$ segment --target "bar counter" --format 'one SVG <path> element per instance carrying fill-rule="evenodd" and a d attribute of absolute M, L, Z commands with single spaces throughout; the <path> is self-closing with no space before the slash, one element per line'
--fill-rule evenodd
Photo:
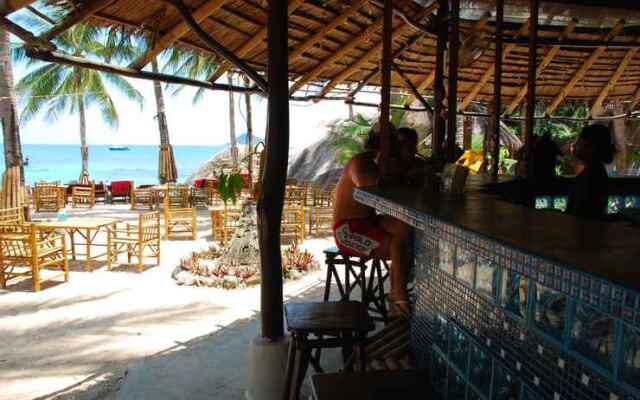
<path fill-rule="evenodd" d="M 640 230 L 622 225 L 584 220 L 552 211 L 542 211 L 513 204 L 474 189 L 463 196 L 421 193 L 412 188 L 366 189 L 354 190 L 354 198 L 384 214 L 394 216 L 414 227 L 415 309 L 412 321 L 412 340 L 418 366 L 432 371 L 432 384 L 441 399 L 640 399 Z"/>

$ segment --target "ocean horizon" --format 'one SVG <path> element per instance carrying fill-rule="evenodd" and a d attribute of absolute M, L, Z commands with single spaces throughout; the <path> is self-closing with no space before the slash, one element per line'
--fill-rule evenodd
<path fill-rule="evenodd" d="M 129 145 L 127 151 L 109 151 L 110 145 L 89 145 L 89 172 L 92 180 L 108 182 L 116 180 L 133 180 L 136 185 L 143 184 L 158 184 L 158 145 Z M 39 181 L 59 181 L 64 183 L 78 179 L 81 169 L 80 145 L 75 144 L 23 144 L 23 156 L 30 162 L 25 168 L 25 180 L 29 185 Z M 183 181 L 199 168 L 202 164 L 229 145 L 207 146 L 173 145 L 178 173 L 178 180 Z M 4 167 L 4 152 L 1 152 L 2 163 Z"/>

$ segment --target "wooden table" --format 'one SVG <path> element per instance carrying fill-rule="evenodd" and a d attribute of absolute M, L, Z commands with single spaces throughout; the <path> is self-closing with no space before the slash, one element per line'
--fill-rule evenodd
<path fill-rule="evenodd" d="M 372 371 L 361 373 L 337 373 L 317 374 L 311 376 L 313 400 L 380 400 L 403 399 L 431 399 L 432 396 L 428 378 L 425 373 L 410 371 Z"/>
<path fill-rule="evenodd" d="M 71 243 L 70 250 L 73 260 L 76 260 L 78 255 L 86 257 L 85 271 L 92 271 L 92 267 L 93 261 L 99 257 L 107 255 L 107 251 L 99 254 L 92 254 L 91 246 L 106 247 L 107 243 L 96 243 L 96 239 L 98 234 L 101 229 L 107 230 L 107 234 L 122 219 L 109 217 L 70 217 L 62 221 L 56 220 L 33 221 L 38 228 L 63 230 L 69 235 Z M 76 251 L 76 245 L 80 246 L 85 245 L 85 252 L 83 253 Z M 76 243 L 75 238 L 76 233 L 81 238 L 82 242 Z"/>

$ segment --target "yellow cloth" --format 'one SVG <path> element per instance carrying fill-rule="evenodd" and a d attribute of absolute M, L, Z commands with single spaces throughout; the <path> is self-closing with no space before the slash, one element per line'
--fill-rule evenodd
<path fill-rule="evenodd" d="M 468 168 L 474 175 L 479 173 L 482 169 L 484 162 L 485 162 L 483 154 L 481 151 L 466 150 L 460 158 L 456 162 L 456 164 L 461 165 Z"/>

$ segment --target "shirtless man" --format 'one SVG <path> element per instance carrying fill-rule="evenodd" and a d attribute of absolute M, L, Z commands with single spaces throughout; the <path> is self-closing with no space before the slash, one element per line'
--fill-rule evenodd
<path fill-rule="evenodd" d="M 365 145 L 365 151 L 353 157 L 347 164 L 343 170 L 336 189 L 336 200 L 334 210 L 334 236 L 338 247 L 347 254 L 359 256 L 373 256 L 385 259 L 391 259 L 391 268 L 390 272 L 391 288 L 389 299 L 392 306 L 392 314 L 408 314 L 409 308 L 406 286 L 408 267 L 408 242 L 410 238 L 410 227 L 398 220 L 388 216 L 376 215 L 373 209 L 355 201 L 353 197 L 353 188 L 372 186 L 378 184 L 379 178 L 378 166 L 376 162 L 379 150 L 380 136 L 372 131 Z"/>

